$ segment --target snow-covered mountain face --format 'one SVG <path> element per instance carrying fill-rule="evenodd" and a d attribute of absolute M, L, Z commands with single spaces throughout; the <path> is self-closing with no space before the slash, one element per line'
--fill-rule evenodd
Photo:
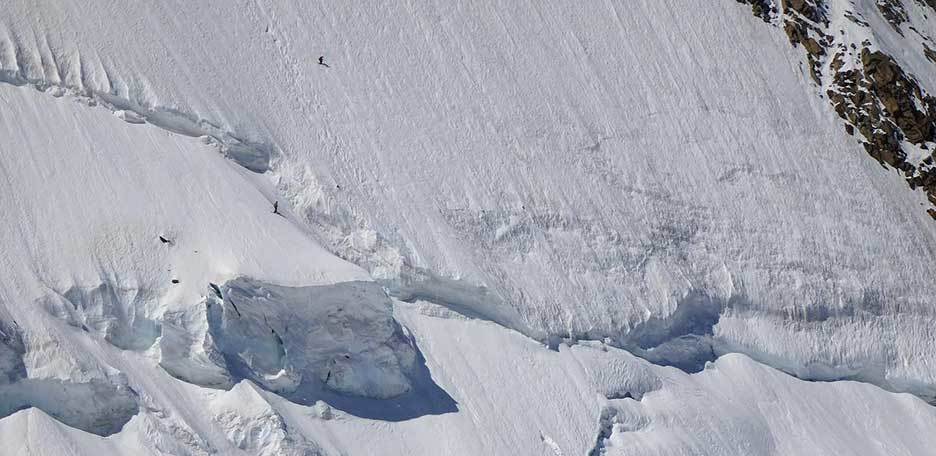
<path fill-rule="evenodd" d="M 9 454 L 917 454 L 932 450 L 936 391 L 936 282 L 936 7 L 931 0 L 642 0 L 599 2 L 391 2 L 367 5 L 334 1 L 169 2 L 0 0 L 0 440 Z"/>

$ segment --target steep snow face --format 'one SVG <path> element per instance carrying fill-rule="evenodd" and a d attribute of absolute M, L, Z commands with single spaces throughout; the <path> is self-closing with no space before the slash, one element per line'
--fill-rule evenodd
<path fill-rule="evenodd" d="M 170 416 L 182 406 L 173 395 L 150 382 L 172 381 L 168 374 L 205 386 L 229 386 L 246 377 L 276 391 L 293 391 L 306 382 L 318 386 L 329 370 L 334 373 L 324 387 L 351 396 L 387 398 L 408 392 L 417 354 L 400 326 L 392 318 L 389 298 L 364 270 L 335 257 L 319 246 L 284 207 L 278 215 L 272 209 L 274 191 L 264 179 L 223 158 L 214 145 L 146 125 L 123 121 L 88 98 L 61 97 L 3 83 L 0 88 L 0 210 L 4 215 L 0 246 L 0 385 L 0 417 L 35 406 L 63 423 L 104 436 L 120 431 L 135 415 L 143 414 L 141 426 L 155 426 L 184 444 L 189 422 Z M 217 447 L 211 440 L 194 446 Z"/>
<path fill-rule="evenodd" d="M 285 287 L 241 277 L 219 286 L 211 283 L 205 299 L 185 310 L 168 313 L 162 320 L 163 330 L 160 342 L 160 365 L 177 378 L 205 386 L 230 387 L 240 379 L 248 378 L 271 390 L 283 393 L 295 393 L 300 387 L 317 389 L 320 385 L 331 392 L 385 399 L 411 391 L 409 376 L 415 373 L 416 352 L 398 324 L 392 319 L 389 300 L 375 282 L 346 282 L 328 286 L 306 287 Z"/>
<path fill-rule="evenodd" d="M 921 400 L 854 383 L 808 384 L 733 354 L 737 351 L 806 379 L 860 379 L 894 390 L 936 397 L 933 306 L 936 230 L 923 193 L 908 189 L 904 177 L 870 159 L 861 144 L 846 133 L 828 100 L 834 61 L 805 57 L 778 28 L 781 16 L 765 13 L 766 25 L 736 1 L 687 4 L 682 0 L 417 3 L 362 7 L 344 2 L 159 3 L 94 0 L 89 4 L 4 0 L 0 30 L 0 93 L 0 394 L 0 436 L 24 435 L 12 451 L 193 454 L 417 453 L 582 454 L 620 451 L 725 454 L 772 451 L 798 453 L 841 445 L 856 453 L 929 449 L 933 412 Z M 849 28 L 830 44 L 887 50 L 909 75 L 930 69 L 924 47 L 900 54 L 911 33 L 936 34 L 926 6 L 903 1 L 908 20 L 896 24 L 871 1 L 821 1 L 828 31 L 857 13 L 866 26 Z M 889 433 L 853 418 L 877 412 L 894 423 L 911 416 L 908 427 Z M 933 141 L 906 136 L 913 166 L 923 164 Z M 651 365 L 615 347 L 686 371 Z M 563 338 L 605 340 L 566 347 Z M 385 290 L 399 301 L 395 321 Z M 843 397 L 865 402 L 835 408 Z M 868 66 L 857 53 L 848 64 Z M 931 73 L 917 82 L 932 89 Z"/>
<path fill-rule="evenodd" d="M 390 398 L 408 392 L 411 388 L 407 375 L 414 368 L 416 353 L 391 315 L 390 303 L 378 285 L 372 282 L 349 282 L 326 287 L 289 288 L 244 279 L 229 282 L 219 289 L 219 296 L 208 304 L 208 320 L 213 339 L 224 356 L 229 369 L 236 371 L 274 391 L 294 392 L 305 378 L 335 392 L 379 398 Z"/>
<path fill-rule="evenodd" d="M 244 380 L 229 391 L 217 394 L 208 405 L 210 412 L 224 429 L 228 438 L 237 448 L 259 456 L 309 456 L 325 454 L 314 442 L 307 441 L 298 435 L 288 433 L 288 429 L 282 418 L 265 398 L 260 390 L 250 382 Z"/>
<path fill-rule="evenodd" d="M 852 454 L 911 455 L 931 453 L 933 441 L 926 435 L 936 419 L 931 406 L 907 394 L 880 396 L 868 393 L 875 387 L 855 382 L 809 383 L 795 381 L 785 374 L 756 363 L 741 354 L 725 355 L 703 372 L 695 376 L 673 375 L 665 388 L 646 395 L 640 402 L 629 400 L 613 401 L 604 412 L 602 422 L 608 430 L 607 438 L 598 443 L 605 455 L 750 454 L 805 454 L 842 455 Z M 886 442 L 878 439 L 887 434 Z"/>
<path fill-rule="evenodd" d="M 457 398 L 459 411 L 392 423 L 358 418 L 319 402 L 303 406 L 243 381 L 228 391 L 195 392 L 189 399 L 198 401 L 189 412 L 205 422 L 206 430 L 224 454 L 466 454 L 696 454 L 719 455 L 760 454 L 923 454 L 935 443 L 929 429 L 936 424 L 936 410 L 914 396 L 886 392 L 871 385 L 852 382 L 819 383 L 803 381 L 761 365 L 742 355 L 724 356 L 698 375 L 656 366 L 620 350 L 597 343 L 561 345 L 554 352 L 521 335 L 489 322 L 469 319 L 427 302 L 396 303 L 397 316 L 411 330 L 439 384 Z M 150 412 L 134 418 L 121 432 L 106 439 L 69 428 L 34 408 L 0 420 L 0 438 L 10 443 L 10 454 L 160 454 L 159 450 L 141 445 L 152 439 L 164 445 L 168 435 L 185 443 L 184 434 L 174 435 L 142 424 Z M 177 446 L 161 454 L 208 454 L 195 447 Z M 161 385 L 174 389 L 171 381 Z"/>
<path fill-rule="evenodd" d="M 936 225 L 925 211 L 925 195 L 908 189 L 901 176 L 880 167 L 850 138 L 810 74 L 810 60 L 789 45 L 782 29 L 751 16 L 748 6 L 726 0 L 687 5 L 684 1 L 467 3 L 392 4 L 364 8 L 341 2 L 253 2 L 234 9 L 214 2 L 149 4 L 96 0 L 91 7 L 11 0 L 3 24 L 0 66 L 9 81 L 62 86 L 94 94 L 106 104 L 175 131 L 208 135 L 225 147 L 258 145 L 244 154 L 269 163 L 278 189 L 287 195 L 297 214 L 329 249 L 365 268 L 401 299 L 427 299 L 508 325 L 540 340 L 609 337 L 615 344 L 645 351 L 687 335 L 694 339 L 689 346 L 669 346 L 658 361 L 696 369 L 707 359 L 726 351 L 741 351 L 808 377 L 831 378 L 854 375 L 896 389 L 932 394 L 933 313 Z M 836 18 L 857 10 L 871 28 L 847 32 L 890 50 L 916 75 L 932 67 L 919 44 L 909 53 L 874 3 L 821 2 Z M 703 309 L 719 309 L 714 327 L 664 332 L 643 338 L 657 345 L 636 344 L 626 333 L 648 322 L 670 318 L 682 302 L 701 296 Z M 933 35 L 929 6 L 903 1 L 910 23 L 922 34 Z M 798 347 L 789 340 L 822 339 L 833 332 L 847 335 L 836 349 Z"/>

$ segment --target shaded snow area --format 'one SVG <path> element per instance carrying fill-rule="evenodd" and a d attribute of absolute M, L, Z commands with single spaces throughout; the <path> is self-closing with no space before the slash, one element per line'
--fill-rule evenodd
<path fill-rule="evenodd" d="M 774 0 L 448 1 L 387 2 L 277 1 L 0 0 L 0 455 L 201 455 L 452 454 L 571 455 L 932 454 L 936 445 L 936 320 L 936 225 L 927 196 L 936 117 L 936 9 L 931 0 Z M 879 116 L 893 117 L 906 136 L 898 139 Z M 837 72 L 869 77 L 847 85 Z M 905 156 L 880 155 L 898 143 Z M 847 90 L 877 90 L 868 99 Z"/>

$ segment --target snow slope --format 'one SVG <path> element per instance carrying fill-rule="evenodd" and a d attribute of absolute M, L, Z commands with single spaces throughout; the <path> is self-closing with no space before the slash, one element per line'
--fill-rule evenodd
<path fill-rule="evenodd" d="M 489 322 L 469 320 L 428 303 L 396 305 L 401 320 L 412 329 L 439 384 L 457 400 L 459 411 L 398 422 L 358 418 L 320 402 L 305 407 L 243 382 L 229 391 L 202 394 L 199 414 L 212 416 L 215 431 L 249 454 L 453 454 L 897 454 L 927 454 L 934 443 L 929 431 L 936 422 L 936 410 L 916 397 L 886 392 L 871 385 L 852 382 L 808 383 L 759 364 L 742 355 L 726 355 L 699 374 L 686 374 L 676 369 L 654 366 L 625 352 L 599 344 L 564 346 L 553 352 L 519 334 Z M 18 435 L 12 454 L 141 454 L 136 417 L 122 432 L 105 439 L 62 426 L 34 408 L 0 420 L 0 435 Z"/>
<path fill-rule="evenodd" d="M 619 451 L 688 454 L 926 452 L 934 412 L 922 400 L 882 389 L 935 397 L 933 311 L 936 224 L 926 212 L 926 196 L 874 161 L 844 129 L 801 54 L 775 24 L 764 23 L 738 2 L 633 1 L 589 2 L 411 2 L 362 6 L 344 2 L 151 2 L 96 0 L 82 5 L 47 1 L 0 0 L 0 169 L 0 284 L 0 435 L 19 436 L 19 453 L 225 454 L 416 453 L 572 454 Z M 914 18 L 897 34 L 872 2 L 829 1 L 835 21 L 857 11 L 870 28 L 849 27 L 843 43 L 873 42 L 933 89 L 932 68 L 908 27 L 936 37 L 928 6 L 904 0 Z M 804 378 L 871 382 L 806 383 L 750 359 Z M 659 364 L 678 366 L 695 374 L 648 364 L 620 348 Z M 562 339 L 604 341 L 565 346 Z M 271 213 L 278 199 L 283 217 Z"/>
<path fill-rule="evenodd" d="M 5 415 L 23 406 L 34 406 L 80 429 L 106 434 L 115 432 L 159 391 L 147 391 L 141 378 L 160 366 L 176 377 L 207 386 L 227 386 L 248 377 L 278 391 L 291 391 L 335 369 L 335 376 L 324 388 L 352 395 L 374 396 L 397 395 L 410 389 L 407 377 L 415 360 L 415 351 L 391 315 L 390 301 L 364 271 L 325 252 L 289 215 L 272 214 L 270 184 L 227 160 L 201 140 L 123 121 L 106 110 L 69 97 L 56 98 L 31 89 L 3 85 L 0 95 L 4 108 L 0 118 L 0 147 L 4 152 L 0 203 L 6 226 L 0 241 L 3 258 L 0 303 L 4 355 L 1 412 Z M 270 307 L 266 300 L 274 298 L 280 307 Z M 314 331 L 316 323 L 329 331 Z"/>
<path fill-rule="evenodd" d="M 93 7 L 9 0 L 0 64 L 11 81 L 61 85 L 100 94 L 117 108 L 133 108 L 157 124 L 253 148 L 242 161 L 259 170 L 267 157 L 277 186 L 326 248 L 366 269 L 401 299 L 427 299 L 485 316 L 541 340 L 559 337 L 614 340 L 620 346 L 639 346 L 626 333 L 652 317 L 666 319 L 687 296 L 705 296 L 722 317 L 715 329 L 715 352 L 740 351 L 809 378 L 860 377 L 893 389 L 933 395 L 932 320 L 934 223 L 924 211 L 925 195 L 910 191 L 895 173 L 881 168 L 849 137 L 810 78 L 801 51 L 791 48 L 781 30 L 752 16 L 745 5 L 727 1 L 687 5 L 681 1 L 505 3 L 485 2 L 385 4 L 364 8 L 340 2 L 246 2 L 233 9 L 220 2 L 133 3 L 97 0 Z M 829 349 L 791 345 L 792 340 L 822 338 L 834 332 L 844 342 Z M 705 342 L 679 363 L 696 366 L 713 350 Z M 917 74 L 931 64 L 916 52 L 899 55 Z M 881 14 L 862 1 L 867 18 Z M 330 68 L 315 63 L 323 53 Z"/>

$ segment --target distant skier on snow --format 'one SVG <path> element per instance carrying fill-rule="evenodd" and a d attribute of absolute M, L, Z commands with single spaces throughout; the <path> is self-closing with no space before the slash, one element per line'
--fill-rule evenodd
<path fill-rule="evenodd" d="M 278 215 L 282 215 L 278 212 L 278 201 L 275 201 L 273 204 L 273 213 Z"/>
<path fill-rule="evenodd" d="M 320 56 L 318 60 L 318 64 L 323 66 L 327 68 L 329 68 L 329 65 L 324 62 L 324 56 Z"/>

